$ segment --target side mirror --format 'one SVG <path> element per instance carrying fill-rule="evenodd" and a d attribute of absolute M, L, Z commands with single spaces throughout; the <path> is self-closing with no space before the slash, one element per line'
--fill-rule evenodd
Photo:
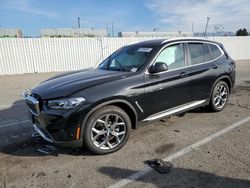
<path fill-rule="evenodd" d="M 150 73 L 154 74 L 155 73 L 163 72 L 168 70 L 168 68 L 167 64 L 166 64 L 162 62 L 156 62 L 155 64 L 150 67 L 149 72 Z"/>

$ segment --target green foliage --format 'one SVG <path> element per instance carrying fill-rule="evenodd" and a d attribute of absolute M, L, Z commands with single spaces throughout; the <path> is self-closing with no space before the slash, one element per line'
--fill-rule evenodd
<path fill-rule="evenodd" d="M 3 35 L 1 36 L 0 37 L 1 38 L 17 38 L 17 35 L 12 36 L 10 35 Z"/>
<path fill-rule="evenodd" d="M 241 29 L 243 28 L 239 29 L 238 31 L 237 29 L 236 36 L 248 36 L 248 33 L 246 28 Z"/>

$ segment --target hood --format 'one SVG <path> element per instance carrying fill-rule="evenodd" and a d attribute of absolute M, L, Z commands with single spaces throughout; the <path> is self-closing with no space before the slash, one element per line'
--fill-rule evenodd
<path fill-rule="evenodd" d="M 125 72 L 111 71 L 96 69 L 86 69 L 86 70 L 71 72 L 61 74 L 51 78 L 39 84 L 37 87 L 33 88 L 31 92 L 37 94 L 42 98 L 45 99 L 54 98 L 65 97 L 84 89 L 119 79 L 126 77 L 129 73 L 130 72 Z"/>

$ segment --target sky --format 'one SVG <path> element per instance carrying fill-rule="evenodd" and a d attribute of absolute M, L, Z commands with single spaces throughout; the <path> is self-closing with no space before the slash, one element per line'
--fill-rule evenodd
<path fill-rule="evenodd" d="M 183 31 L 192 32 L 192 23 L 195 32 L 204 32 L 207 19 L 210 16 L 208 32 L 214 32 L 216 24 L 220 30 L 235 32 L 237 30 L 244 27 L 250 30 L 250 4 L 248 0 L 39 0 L 0 0 L 0 28 L 18 28 L 22 30 L 24 36 L 40 36 L 40 29 L 49 28 L 72 28 L 77 27 L 77 17 L 81 18 L 81 27 L 94 28 L 108 28 L 111 33 L 111 24 L 114 23 L 114 29 L 115 33 L 122 31 L 153 31 L 155 27 L 159 31 Z"/>

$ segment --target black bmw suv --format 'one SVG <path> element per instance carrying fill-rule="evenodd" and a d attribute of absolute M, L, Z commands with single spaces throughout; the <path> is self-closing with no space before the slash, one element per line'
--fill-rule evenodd
<path fill-rule="evenodd" d="M 65 73 L 46 80 L 29 92 L 25 92 L 25 100 L 29 107 L 31 117 L 35 130 L 46 140 L 53 143 L 75 147 L 80 147 L 84 145 L 91 151 L 97 154 L 105 154 L 117 151 L 124 146 L 129 137 L 131 128 L 135 129 L 140 123 L 153 121 L 167 116 L 178 115 L 195 108 L 205 106 L 216 112 L 223 110 L 227 103 L 230 92 L 235 82 L 235 63 L 229 56 L 221 44 L 216 42 L 200 39 L 185 39 L 152 40 L 125 46 L 119 49 L 103 61 L 98 67 L 89 69 Z"/>

